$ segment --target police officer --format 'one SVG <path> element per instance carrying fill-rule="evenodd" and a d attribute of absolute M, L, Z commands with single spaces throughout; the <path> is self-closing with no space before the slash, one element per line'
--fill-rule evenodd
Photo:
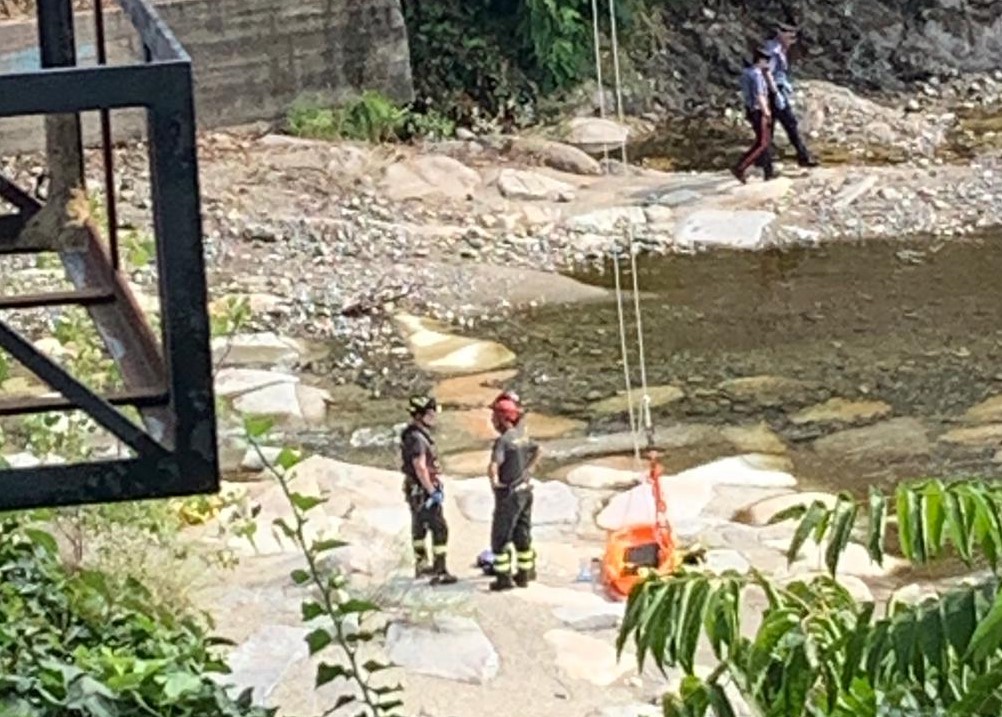
<path fill-rule="evenodd" d="M 743 71 L 741 78 L 741 88 L 746 116 L 755 134 L 754 143 L 731 170 L 734 175 L 740 182 L 745 183 L 747 171 L 754 163 L 763 168 L 765 180 L 771 180 L 775 175 L 772 162 L 771 111 L 769 102 L 768 81 L 768 69 L 769 55 L 762 49 L 755 53 L 754 62 Z"/>
<path fill-rule="evenodd" d="M 815 167 L 819 164 L 810 154 L 800 134 L 797 118 L 794 113 L 792 100 L 793 90 L 790 74 L 788 52 L 797 39 L 798 30 L 795 26 L 784 23 L 778 23 L 774 37 L 766 42 L 763 49 L 769 56 L 769 74 L 771 78 L 770 97 L 772 104 L 772 116 L 770 134 L 774 137 L 775 122 L 779 120 L 797 154 L 798 164 L 803 167 Z"/>
<path fill-rule="evenodd" d="M 539 448 L 529 437 L 524 425 L 522 408 L 509 392 L 500 395 L 491 405 L 493 426 L 499 435 L 494 444 L 488 471 L 495 498 L 495 505 L 491 530 L 491 547 L 495 579 L 490 586 L 491 591 L 511 590 L 514 586 L 525 587 L 535 578 L 535 552 L 532 547 L 531 528 L 533 499 L 531 481 L 531 474 L 540 456 Z M 512 548 L 515 553 L 515 566 L 512 560 Z"/>
<path fill-rule="evenodd" d="M 435 443 L 430 433 L 437 421 L 438 405 L 434 398 L 423 396 L 415 396 L 410 399 L 409 410 L 412 420 L 401 434 L 402 470 L 405 476 L 404 491 L 411 513 L 413 547 L 415 559 L 415 574 L 417 578 L 430 576 L 432 585 L 454 584 L 458 579 L 449 573 L 446 567 L 448 529 L 443 510 L 444 495 Z M 429 564 L 427 542 L 427 534 L 431 532 L 433 561 Z"/>

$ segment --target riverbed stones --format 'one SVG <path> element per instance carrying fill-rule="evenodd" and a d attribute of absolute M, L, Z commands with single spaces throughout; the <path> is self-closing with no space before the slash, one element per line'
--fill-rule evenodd
<path fill-rule="evenodd" d="M 1002 423 L 992 423 L 987 425 L 973 426 L 954 429 L 941 436 L 942 442 L 972 447 L 995 447 L 1002 444 Z"/>
<path fill-rule="evenodd" d="M 478 172 L 455 159 L 442 155 L 418 155 L 393 164 L 386 168 L 380 187 L 385 196 L 397 200 L 409 200 L 437 196 L 452 199 L 467 199 L 480 185 L 482 180 Z"/>
<path fill-rule="evenodd" d="M 271 695 L 293 668 L 306 660 L 309 654 L 305 638 L 309 631 L 305 628 L 282 625 L 264 625 L 252 634 L 250 638 L 234 649 L 225 659 L 232 673 L 219 677 L 221 683 L 232 686 L 234 697 L 249 688 L 253 690 L 252 694 L 254 702 L 259 705 L 269 705 Z"/>
<path fill-rule="evenodd" d="M 505 384 L 515 378 L 517 371 L 513 370 L 504 370 L 449 378 L 439 382 L 433 390 L 433 394 L 439 403 L 447 407 L 470 408 L 486 408 L 497 395 Z"/>
<path fill-rule="evenodd" d="M 215 394 L 220 397 L 228 398 L 285 383 L 294 384 L 299 383 L 299 378 L 294 375 L 277 371 L 237 368 L 225 368 L 218 371 L 215 377 Z"/>
<path fill-rule="evenodd" d="M 395 317 L 398 326 L 404 335 L 419 367 L 430 372 L 451 374 L 478 373 L 500 369 L 512 363 L 516 357 L 508 348 L 496 342 L 469 338 L 448 333 L 436 322 L 431 321 L 407 314 L 400 314 Z"/>
<path fill-rule="evenodd" d="M 962 421 L 969 423 L 983 424 L 988 423 L 1002 423 L 1002 396 L 993 396 L 978 404 L 970 408 L 964 415 Z"/>
<path fill-rule="evenodd" d="M 821 438 L 814 442 L 814 448 L 818 455 L 861 460 L 868 459 L 905 459 L 916 456 L 929 455 L 930 443 L 925 426 L 916 418 L 897 418 L 881 422 L 868 427 L 847 429 Z"/>
<path fill-rule="evenodd" d="M 781 376 L 761 375 L 727 380 L 720 384 L 719 390 L 733 400 L 741 402 L 750 403 L 765 407 L 776 407 L 808 401 L 817 393 L 818 387 L 814 384 L 796 379 Z"/>
<path fill-rule="evenodd" d="M 683 246 L 700 246 L 739 249 L 757 249 L 761 244 L 764 230 L 777 218 L 774 213 L 765 211 L 727 210 L 699 210 L 691 214 L 682 221 L 676 233 L 676 241 Z"/>
<path fill-rule="evenodd" d="M 726 426 L 720 430 L 721 437 L 743 453 L 756 454 L 760 457 L 755 460 L 762 461 L 761 456 L 779 456 L 786 453 L 787 449 L 781 437 L 764 422 L 746 426 Z"/>
<path fill-rule="evenodd" d="M 853 424 L 887 417 L 892 411 L 892 407 L 881 401 L 852 401 L 841 398 L 833 398 L 825 402 L 803 410 L 791 416 L 790 420 L 795 425 L 818 424 Z"/>
<path fill-rule="evenodd" d="M 644 395 L 643 389 L 634 389 L 629 392 L 621 391 L 615 395 L 597 402 L 590 406 L 590 411 L 602 415 L 624 413 L 628 411 L 631 401 L 634 409 L 641 405 Z M 648 387 L 647 394 L 650 400 L 651 409 L 666 406 L 681 400 L 685 397 L 685 392 L 679 387 L 672 385 L 659 385 Z"/>
<path fill-rule="evenodd" d="M 632 672 L 633 668 L 629 659 L 618 660 L 614 645 L 609 641 L 563 629 L 556 629 L 546 633 L 544 637 L 556 653 L 556 665 L 570 679 L 586 681 L 600 687 L 608 687 Z"/>
<path fill-rule="evenodd" d="M 502 196 L 508 199 L 526 201 L 544 200 L 555 201 L 570 201 L 574 198 L 575 188 L 570 184 L 537 172 L 505 168 L 500 171 L 497 180 L 498 189 Z"/>
<path fill-rule="evenodd" d="M 284 381 L 240 395 L 234 402 L 234 408 L 243 415 L 269 416 L 295 423 L 303 423 L 314 426 L 319 426 L 325 423 L 330 394 L 325 390 Z"/>
<path fill-rule="evenodd" d="M 647 217 L 643 209 L 638 206 L 621 206 L 600 209 L 568 218 L 563 224 L 568 228 L 578 232 L 602 235 L 608 235 L 626 226 L 641 226 L 647 223 Z"/>
<path fill-rule="evenodd" d="M 291 365 L 298 361 L 305 353 L 305 349 L 301 342 L 295 339 L 278 335 L 272 332 L 263 332 L 252 334 L 240 334 L 230 337 L 218 337 L 212 340 L 213 359 L 225 366 L 266 366 L 270 367 Z"/>
<path fill-rule="evenodd" d="M 476 622 L 468 617 L 441 615 L 436 615 L 429 624 L 391 623 L 387 635 L 388 657 L 392 663 L 412 672 L 465 683 L 481 685 L 493 680 L 500 670 L 500 658 L 493 645 Z"/>

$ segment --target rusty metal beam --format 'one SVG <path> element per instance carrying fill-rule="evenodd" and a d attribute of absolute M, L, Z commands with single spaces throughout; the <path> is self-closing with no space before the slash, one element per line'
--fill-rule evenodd
<path fill-rule="evenodd" d="M 115 301 L 114 293 L 105 288 L 91 288 L 78 291 L 51 292 L 32 294 L 5 296 L 0 296 L 0 309 L 26 309 L 73 305 L 88 306 L 98 304 L 105 304 Z"/>
<path fill-rule="evenodd" d="M 77 408 L 70 400 L 57 396 L 29 396 L 19 397 L 15 396 L 10 398 L 0 399 L 0 416 L 15 416 L 36 413 L 71 410 Z M 114 406 L 132 406 L 139 409 L 157 407 L 168 405 L 170 400 L 169 394 L 165 388 L 140 391 L 130 391 L 110 394 L 104 397 L 108 403 Z"/>

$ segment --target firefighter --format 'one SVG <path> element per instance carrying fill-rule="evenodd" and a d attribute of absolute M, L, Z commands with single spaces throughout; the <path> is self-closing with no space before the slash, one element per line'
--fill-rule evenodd
<path fill-rule="evenodd" d="M 536 577 L 535 561 L 537 557 L 532 547 L 531 528 L 533 498 L 531 476 L 540 456 L 539 448 L 529 437 L 523 422 L 524 412 L 512 393 L 504 392 L 491 405 L 493 426 L 499 435 L 494 444 L 488 471 L 488 475 L 494 492 L 495 504 L 491 530 L 491 549 L 495 579 L 490 585 L 491 591 L 506 591 L 516 586 L 525 587 Z M 515 554 L 513 566 L 512 548 Z"/>
<path fill-rule="evenodd" d="M 415 578 L 430 577 L 432 585 L 447 585 L 457 583 L 457 578 L 449 573 L 446 566 L 448 528 L 444 514 L 444 495 L 435 443 L 431 435 L 437 420 L 438 406 L 434 398 L 423 396 L 415 396 L 410 399 L 409 410 L 412 420 L 401 434 L 402 470 L 405 476 L 404 493 L 411 512 L 413 549 L 415 558 Z M 431 533 L 433 561 L 429 561 L 427 534 Z"/>

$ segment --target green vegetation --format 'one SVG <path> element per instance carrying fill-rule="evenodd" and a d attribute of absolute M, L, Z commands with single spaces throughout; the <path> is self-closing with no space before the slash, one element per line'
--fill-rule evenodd
<path fill-rule="evenodd" d="M 300 137 L 325 140 L 346 139 L 376 143 L 416 138 L 445 139 L 455 132 L 455 122 L 433 110 L 422 114 L 396 105 L 380 93 L 368 90 L 359 97 L 339 106 L 331 106 L 320 97 L 306 96 L 299 98 L 289 111 L 286 124 L 289 133 Z"/>
<path fill-rule="evenodd" d="M 630 597 L 619 641 L 620 650 L 633 638 L 641 665 L 649 656 L 660 668 L 677 667 L 685 673 L 678 693 L 665 696 L 664 707 L 666 717 L 732 717 L 740 700 L 763 716 L 860 717 L 930 715 L 949 717 L 994 717 L 1002 712 L 1002 603 L 997 574 L 1002 553 L 1002 487 L 978 481 L 930 481 L 899 486 L 893 501 L 876 489 L 861 506 L 843 493 L 831 510 L 820 503 L 797 507 L 776 516 L 772 522 L 800 518 L 788 555 L 792 563 L 808 539 L 827 546 L 823 555 L 830 575 L 780 586 L 758 572 L 745 577 L 732 572 L 719 577 L 690 572 L 641 584 Z M 987 563 L 992 574 L 968 580 L 951 591 L 911 604 L 891 600 L 879 611 L 873 602 L 858 603 L 837 580 L 837 565 L 857 531 L 873 560 L 882 562 L 893 525 L 900 554 L 917 566 L 949 556 L 958 558 L 969 567 Z M 764 594 L 768 604 L 760 626 L 753 630 L 742 623 L 741 605 L 750 589 Z M 705 671 L 695 669 L 699 642 L 708 642 L 717 663 Z"/>

